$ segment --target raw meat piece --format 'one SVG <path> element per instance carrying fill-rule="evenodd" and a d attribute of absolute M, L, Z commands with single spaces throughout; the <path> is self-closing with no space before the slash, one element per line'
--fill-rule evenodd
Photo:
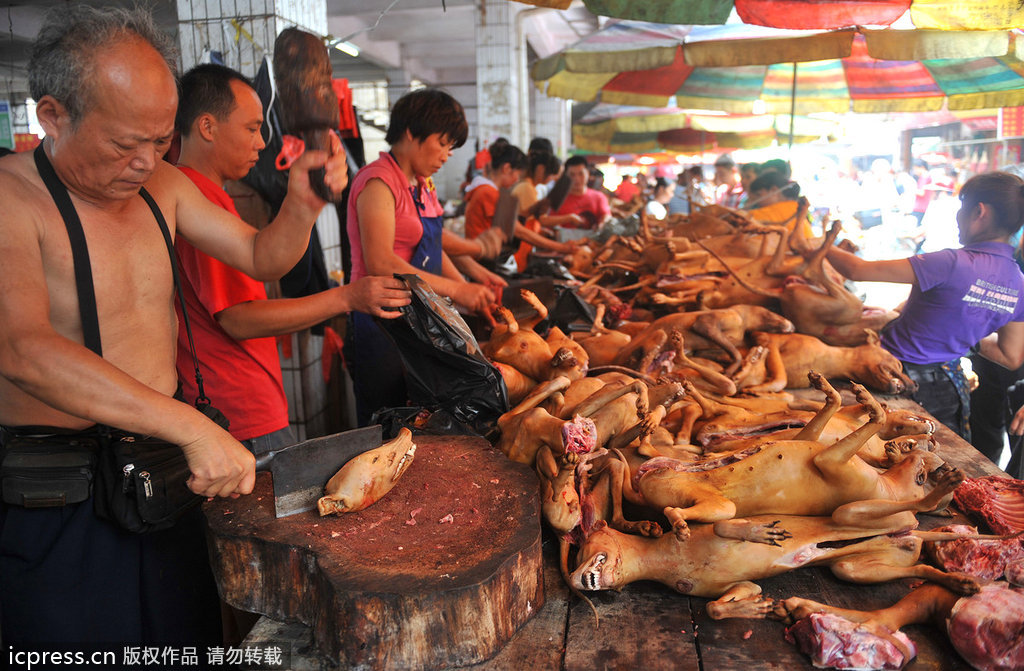
<path fill-rule="evenodd" d="M 1008 671 L 1024 669 L 1024 591 L 999 582 L 985 586 L 978 594 L 960 599 L 954 606 L 947 622 L 947 630 L 952 643 L 961 656 L 979 671 Z"/>
<path fill-rule="evenodd" d="M 967 479 L 957 489 L 954 494 L 955 503 L 964 512 L 986 523 L 994 534 L 1006 534 L 1024 531 L 1024 481 L 1002 476 L 988 476 L 980 478 Z"/>
<path fill-rule="evenodd" d="M 796 622 L 786 630 L 786 639 L 810 657 L 814 666 L 820 668 L 877 670 L 902 668 L 904 655 L 893 643 L 863 628 L 860 624 L 831 613 L 814 613 Z M 916 656 L 916 648 L 911 640 L 899 631 L 891 634 L 909 650 L 911 657 Z"/>
<path fill-rule="evenodd" d="M 1009 564 L 1018 561 L 1024 561 L 1024 538 L 1015 538 L 1004 540 L 990 540 L 964 538 L 955 540 L 927 543 L 926 547 L 930 556 L 938 566 L 948 572 L 958 572 L 965 573 L 986 581 L 996 580 L 1004 575 Z M 933 530 L 958 533 L 977 534 L 977 530 L 966 525 L 950 525 Z"/>
<path fill-rule="evenodd" d="M 1005 571 L 1005 577 L 1007 581 L 1013 585 L 1020 587 L 1024 587 L 1024 560 L 1018 560 L 1008 564 Z"/>

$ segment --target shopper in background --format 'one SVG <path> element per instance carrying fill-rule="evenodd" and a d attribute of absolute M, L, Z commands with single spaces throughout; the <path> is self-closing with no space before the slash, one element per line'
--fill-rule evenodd
<path fill-rule="evenodd" d="M 729 154 L 723 154 L 717 158 L 714 164 L 716 192 L 715 203 L 729 208 L 738 209 L 745 193 L 735 161 Z"/>
<path fill-rule="evenodd" d="M 454 149 L 464 144 L 469 132 L 462 106 L 446 92 L 427 88 L 408 93 L 395 104 L 385 139 L 392 148 L 360 171 L 353 181 L 348 206 L 347 229 L 352 251 L 352 282 L 370 274 L 416 273 L 438 293 L 448 297 L 470 312 L 487 314 L 498 298 L 495 290 L 481 284 L 466 282 L 442 249 L 442 211 L 430 177 L 445 164 Z M 402 366 L 395 346 L 367 313 L 352 312 L 346 342 L 346 362 L 353 380 L 359 425 L 368 425 L 373 412 L 381 408 L 403 406 L 407 398 Z"/>
<path fill-rule="evenodd" d="M 898 260 L 866 261 L 833 246 L 827 257 L 839 272 L 855 281 L 886 281 L 912 284 L 911 293 L 900 316 L 881 331 L 881 344 L 903 362 L 904 372 L 919 385 L 912 397 L 940 421 L 970 442 L 970 403 L 965 375 L 959 361 L 976 342 L 982 356 L 1012 371 L 1024 364 L 1024 278 L 1013 257 L 1014 250 L 1006 241 L 1024 225 L 1024 181 L 1009 173 L 991 172 L 972 177 L 961 189 L 961 207 L 956 217 L 962 249 L 948 249 Z"/>
<path fill-rule="evenodd" d="M 488 173 L 489 177 L 484 179 L 476 189 L 467 207 L 465 218 L 465 236 L 469 239 L 474 239 L 491 227 L 501 189 L 508 189 L 520 182 L 528 166 L 526 156 L 519 148 L 506 143 L 502 148 L 492 150 Z"/>
<path fill-rule="evenodd" d="M 666 179 L 660 176 L 656 181 L 651 200 L 648 201 L 645 207 L 646 214 L 657 219 L 665 219 L 668 215 L 668 211 L 665 205 L 672 199 L 673 193 L 673 185 Z"/>
<path fill-rule="evenodd" d="M 928 165 L 924 160 L 918 158 L 913 160 L 912 169 L 913 175 L 916 181 L 912 214 L 917 221 L 918 226 L 921 225 L 929 205 L 936 194 L 936 188 L 932 186 L 933 182 Z"/>
<path fill-rule="evenodd" d="M 608 199 L 603 193 L 588 186 L 590 175 L 586 159 L 578 154 L 565 161 L 565 170 L 570 182 L 569 192 L 561 206 L 554 212 L 540 217 L 540 223 L 546 227 L 559 226 L 567 228 L 596 228 L 605 222 L 611 215 Z"/>
<path fill-rule="evenodd" d="M 740 183 L 744 193 L 740 203 L 740 208 L 747 208 L 747 204 L 750 199 L 750 187 L 752 183 L 760 174 L 760 164 L 755 162 L 749 162 L 743 164 L 740 168 Z"/>
<path fill-rule="evenodd" d="M 642 189 L 640 184 L 641 176 L 637 175 L 625 175 L 619 185 L 614 192 L 614 196 L 625 203 L 631 202 L 634 198 L 642 193 Z"/>
<path fill-rule="evenodd" d="M 550 176 L 550 168 L 552 155 L 538 144 L 538 147 L 529 150 L 527 154 L 527 167 L 524 178 L 513 187 L 512 193 L 519 201 L 519 214 L 524 217 L 530 214 L 534 205 L 541 198 L 538 194 L 538 186 L 546 184 Z M 544 138 L 535 138 L 532 144 Z"/>

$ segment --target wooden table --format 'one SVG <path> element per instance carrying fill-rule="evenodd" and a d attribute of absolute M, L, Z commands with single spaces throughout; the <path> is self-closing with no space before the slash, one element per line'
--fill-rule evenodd
<path fill-rule="evenodd" d="M 552 534 L 544 533 L 546 604 L 492 660 L 466 668 L 476 671 L 505 671 L 509 669 L 587 671 L 652 669 L 734 671 L 814 669 L 809 660 L 783 639 L 784 625 L 768 620 L 711 620 L 706 613 L 707 599 L 684 596 L 655 583 L 633 583 L 619 592 L 588 593 L 600 615 L 599 628 L 588 605 L 570 595 L 557 569 L 557 544 Z M 892 604 L 910 590 L 911 580 L 864 586 L 841 582 L 826 569 L 812 566 L 760 581 L 766 596 L 779 599 L 798 595 L 845 608 L 873 609 Z M 292 645 L 292 669 L 323 671 L 336 668 L 312 652 L 310 631 L 302 626 L 261 619 L 244 644 L 286 643 Z M 971 669 L 959 657 L 942 631 L 916 624 L 903 630 L 918 646 L 918 655 L 906 669 L 910 671 Z M 971 477 L 1003 473 L 997 467 L 943 425 L 937 432 L 939 455 Z M 910 400 L 885 397 L 889 407 L 923 410 Z M 921 516 L 921 527 L 930 528 L 950 523 L 950 519 Z"/>

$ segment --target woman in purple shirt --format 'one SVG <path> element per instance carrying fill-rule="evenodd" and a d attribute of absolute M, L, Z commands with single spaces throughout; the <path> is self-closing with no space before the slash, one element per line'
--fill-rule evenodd
<path fill-rule="evenodd" d="M 1024 362 L 1024 277 L 1013 259 L 1013 249 L 1007 240 L 1024 225 L 1024 181 L 1009 173 L 992 172 L 974 176 L 963 185 L 960 193 L 961 207 L 956 217 L 962 247 L 897 260 L 867 261 L 834 247 L 827 256 L 838 272 L 855 281 L 886 281 L 912 284 L 912 291 L 900 315 L 881 332 L 881 344 L 903 362 L 904 372 L 920 386 L 913 396 L 930 414 L 969 441 L 969 397 L 960 359 L 979 341 L 982 356 L 1013 370 Z"/>

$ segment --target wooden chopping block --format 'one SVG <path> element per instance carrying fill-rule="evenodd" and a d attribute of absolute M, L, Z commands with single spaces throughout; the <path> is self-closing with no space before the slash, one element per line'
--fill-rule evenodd
<path fill-rule="evenodd" d="M 454 436 L 417 436 L 416 460 L 389 494 L 361 512 L 320 518 L 314 511 L 276 520 L 270 475 L 259 472 L 254 493 L 236 500 L 219 499 L 203 504 L 209 527 L 211 561 L 222 597 L 231 605 L 278 620 L 299 621 L 311 627 L 318 650 L 346 669 L 428 669 L 472 664 L 491 658 L 544 603 L 538 482 L 531 468 L 511 462 L 481 438 Z"/>

